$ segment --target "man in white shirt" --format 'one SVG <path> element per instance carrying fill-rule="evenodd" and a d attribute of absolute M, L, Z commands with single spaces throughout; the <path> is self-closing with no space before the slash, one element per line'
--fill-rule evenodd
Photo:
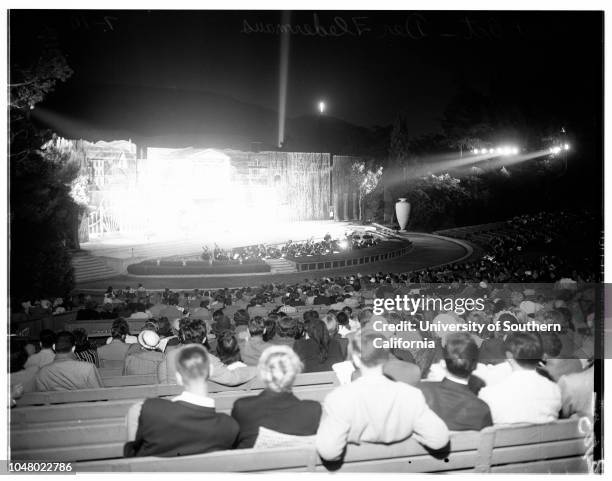
<path fill-rule="evenodd" d="M 488 385 L 480 390 L 479 397 L 486 402 L 489 406 L 494 424 L 519 423 L 547 423 L 557 419 L 562 405 L 560 387 L 536 371 L 543 354 L 542 344 L 539 335 L 532 333 L 515 332 L 509 335 L 506 340 L 506 356 L 513 371 L 506 378 L 493 385 Z"/>
<path fill-rule="evenodd" d="M 53 346 L 55 342 L 55 333 L 48 329 L 42 329 L 39 336 L 41 349 L 40 352 L 31 355 L 26 362 L 23 368 L 31 368 L 35 367 L 38 369 L 50 364 L 55 360 L 55 353 L 53 349 Z"/>
<path fill-rule="evenodd" d="M 392 443 L 401 441 L 413 435 L 416 440 L 433 449 L 440 449 L 447 445 L 449 438 L 449 433 L 445 424 L 427 405 L 422 392 L 418 389 L 405 383 L 392 381 L 383 375 L 383 366 L 388 359 L 389 353 L 387 349 L 375 347 L 374 342 L 379 336 L 373 333 L 357 333 L 349 343 L 349 354 L 355 366 L 360 372 L 360 377 L 351 383 L 341 386 L 330 393 L 325 400 L 323 414 L 316 438 L 316 447 L 319 454 L 323 459 L 332 461 L 340 459 L 347 443 Z"/>

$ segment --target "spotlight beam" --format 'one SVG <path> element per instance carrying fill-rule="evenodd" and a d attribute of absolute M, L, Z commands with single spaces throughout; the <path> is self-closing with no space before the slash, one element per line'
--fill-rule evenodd
<path fill-rule="evenodd" d="M 279 83 L 279 96 L 278 119 L 278 147 L 281 148 L 284 141 L 285 131 L 286 110 L 287 96 L 288 74 L 289 63 L 290 39 L 289 28 L 281 29 L 280 40 Z M 281 25 L 289 25 L 291 20 L 289 11 L 283 11 L 281 21 Z"/>

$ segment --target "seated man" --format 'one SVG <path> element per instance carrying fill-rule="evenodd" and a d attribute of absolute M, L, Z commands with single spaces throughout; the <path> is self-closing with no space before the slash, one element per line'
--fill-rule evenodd
<path fill-rule="evenodd" d="M 494 424 L 513 423 L 546 423 L 557 419 L 561 406 L 561 393 L 557 384 L 551 381 L 536 371 L 543 356 L 542 344 L 538 334 L 517 332 L 509 334 L 506 340 L 506 356 L 512 369 L 510 375 L 496 384 L 486 386 L 480 390 L 479 397 L 486 402 L 489 406 Z"/>
<path fill-rule="evenodd" d="M 66 331 L 58 333 L 55 343 L 53 347 L 55 351 L 55 358 L 52 363 L 42 367 L 36 376 L 35 381 L 35 387 L 36 391 L 52 391 L 86 389 L 93 389 L 103 387 L 100 375 L 95 365 L 90 363 L 77 360 L 73 353 L 75 346 L 75 340 L 73 334 Z"/>
<path fill-rule="evenodd" d="M 264 319 L 259 316 L 257 316 L 248 320 L 248 327 L 249 337 L 240 348 L 242 360 L 245 364 L 252 366 L 256 366 L 262 353 L 262 352 L 271 345 L 263 340 L 263 336 L 265 328 Z"/>
<path fill-rule="evenodd" d="M 176 374 L 176 382 L 184 387 L 183 393 L 171 400 L 155 398 L 151 398 L 132 407 L 128 414 L 128 432 L 130 439 L 134 433 L 134 426 L 137 425 L 134 440 L 127 443 L 124 447 L 125 457 L 140 456 L 179 456 L 211 452 L 231 448 L 238 434 L 239 428 L 237 422 L 229 415 L 215 412 L 215 401 L 209 397 L 207 383 L 210 370 L 209 358 L 206 349 L 202 346 L 193 344 L 176 350 L 175 362 Z"/>
<path fill-rule="evenodd" d="M 236 386 L 244 383 L 255 377 L 256 373 L 256 368 L 251 366 L 241 367 L 231 370 L 226 367 L 218 358 L 209 353 L 208 359 L 212 369 L 210 377 L 210 380 L 219 384 L 230 386 Z M 180 336 L 183 345 L 197 344 L 200 345 L 204 344 L 206 340 L 206 326 L 203 320 L 196 319 L 185 319 L 182 323 L 180 329 Z M 157 368 L 158 382 L 170 384 L 174 384 L 176 371 L 175 364 L 175 360 L 178 353 L 178 349 L 173 349 L 165 354 L 164 358 Z"/>
<path fill-rule="evenodd" d="M 40 331 L 39 338 L 41 350 L 40 351 L 29 356 L 24 366 L 26 369 L 34 367 L 38 369 L 53 362 L 55 358 L 55 354 L 53 347 L 56 338 L 54 332 L 48 329 L 44 329 Z"/>
<path fill-rule="evenodd" d="M 126 320 L 122 318 L 114 319 L 111 329 L 111 340 L 106 345 L 98 347 L 98 355 L 100 362 L 102 368 L 122 368 L 130 345 L 126 343 L 126 339 L 129 334 L 129 326 Z"/>
<path fill-rule="evenodd" d="M 162 361 L 164 357 L 163 353 L 158 349 L 160 341 L 159 335 L 147 325 L 138 335 L 138 344 L 131 346 L 125 359 L 123 375 L 147 375 L 156 374 L 159 365 Z"/>
<path fill-rule="evenodd" d="M 433 449 L 443 448 L 449 442 L 449 433 L 445 424 L 427 405 L 421 391 L 407 384 L 393 381 L 384 376 L 383 367 L 389 356 L 387 349 L 374 347 L 374 341 L 379 337 L 373 333 L 363 333 L 353 337 L 349 344 L 349 355 L 361 375 L 357 380 L 337 388 L 325 398 L 323 416 L 316 437 L 316 447 L 319 454 L 325 460 L 339 460 L 347 444 L 364 442 L 379 443 L 391 443 L 401 441 L 414 434 L 416 440 Z"/>
<path fill-rule="evenodd" d="M 594 414 L 594 390 L 594 367 L 592 366 L 581 372 L 568 374 L 561 376 L 558 382 L 562 396 L 562 413 L 563 417 L 569 417 L 575 414 L 581 417 L 586 416 L 593 420 Z"/>
<path fill-rule="evenodd" d="M 544 369 L 553 381 L 558 382 L 561 376 L 569 374 L 581 372 L 583 370 L 581 361 L 571 356 L 563 357 L 562 353 L 563 345 L 561 338 L 554 332 L 542 332 L 540 335 L 543 347 L 544 354 L 543 359 L 545 363 Z"/>
<path fill-rule="evenodd" d="M 468 333 L 452 333 L 447 336 L 444 348 L 444 359 L 448 373 L 441 382 L 421 382 L 418 387 L 422 390 L 428 405 L 447 425 L 451 431 L 473 430 L 480 430 L 492 424 L 491 413 L 487 404 L 476 396 L 468 386 L 468 381 L 477 364 L 479 351 L 476 343 Z"/>
<path fill-rule="evenodd" d="M 237 442 L 237 448 L 245 448 L 256 447 L 261 428 L 271 430 L 268 434 L 267 445 L 272 442 L 270 438 L 278 439 L 278 443 L 286 445 L 289 439 L 293 442 L 300 442 L 315 434 L 321 417 L 321 406 L 318 401 L 308 400 L 300 400 L 292 392 L 292 385 L 302 368 L 300 360 L 296 353 L 287 346 L 271 346 L 266 349 L 261 356 L 258 367 L 260 378 L 265 387 L 259 395 L 243 397 L 235 402 L 232 411 L 232 417 L 240 424 L 240 431 Z M 278 432 L 282 434 L 276 438 Z"/>

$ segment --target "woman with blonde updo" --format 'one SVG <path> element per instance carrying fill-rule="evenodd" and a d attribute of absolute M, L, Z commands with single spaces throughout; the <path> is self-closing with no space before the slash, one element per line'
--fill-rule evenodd
<path fill-rule="evenodd" d="M 285 445 L 292 439 L 298 443 L 303 436 L 312 436 L 316 433 L 321 415 L 321 406 L 319 402 L 310 400 L 299 400 L 292 392 L 292 387 L 296 377 L 302 370 L 302 364 L 296 353 L 288 346 L 278 345 L 269 347 L 263 351 L 258 364 L 259 377 L 264 386 L 264 390 L 257 396 L 251 396 L 239 399 L 234 404 L 231 415 L 240 424 L 240 431 L 237 441 L 236 448 L 250 448 L 254 446 L 262 432 L 268 446 L 275 444 L 274 438 Z"/>

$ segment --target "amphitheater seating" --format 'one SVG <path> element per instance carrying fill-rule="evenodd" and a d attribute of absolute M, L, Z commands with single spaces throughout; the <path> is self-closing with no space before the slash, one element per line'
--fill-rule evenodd
<path fill-rule="evenodd" d="M 122 457 L 124 443 L 128 440 L 127 422 L 126 415 L 130 407 L 141 398 L 67 404 L 47 406 L 31 406 L 13 409 L 11 413 L 11 436 L 12 458 L 22 460 L 73 461 Z M 211 394 L 215 401 L 217 411 L 229 413 L 236 399 L 247 396 L 257 395 L 262 389 L 253 389 L 246 391 L 228 391 Z M 295 387 L 294 392 L 298 398 L 316 400 L 321 402 L 334 387 L 334 383 L 320 385 Z"/>
<path fill-rule="evenodd" d="M 82 320 L 65 323 L 60 330 L 72 331 L 77 328 L 82 328 L 86 330 L 89 338 L 105 338 L 111 336 L 111 329 L 113 320 Z M 127 319 L 131 334 L 132 333 L 137 333 L 142 330 L 146 320 L 138 319 Z"/>
<path fill-rule="evenodd" d="M 10 331 L 18 333 L 21 336 L 38 339 L 41 330 L 46 329 L 50 329 L 56 332 L 63 330 L 66 324 L 75 321 L 78 310 L 73 310 L 61 314 L 53 315 L 49 315 L 41 318 L 24 320 L 23 321 L 11 322 Z"/>
<path fill-rule="evenodd" d="M 140 399 L 151 397 L 173 396 L 179 394 L 182 390 L 181 386 L 170 384 L 141 385 L 69 391 L 32 392 L 24 394 L 19 400 L 18 406 L 44 405 L 94 401 L 125 399 Z M 297 376 L 294 386 L 306 386 L 337 385 L 338 381 L 334 372 L 307 373 L 303 373 Z M 209 392 L 213 393 L 227 391 L 246 391 L 263 389 L 262 383 L 257 378 L 238 386 L 230 387 L 211 382 L 209 384 Z"/>
<path fill-rule="evenodd" d="M 391 445 L 373 444 L 349 445 L 342 463 L 324 464 L 313 448 L 298 448 L 250 449 L 220 452 L 175 458 L 137 458 L 77 463 L 75 467 L 76 471 L 174 471 L 260 472 L 291 471 L 320 472 L 330 470 L 365 472 L 513 472 L 587 472 L 586 464 L 582 457 L 585 451 L 583 436 L 579 433 L 576 418 L 543 425 L 522 425 L 487 428 L 480 432 L 459 432 L 451 434 L 450 453 L 431 453 L 412 439 Z"/>

